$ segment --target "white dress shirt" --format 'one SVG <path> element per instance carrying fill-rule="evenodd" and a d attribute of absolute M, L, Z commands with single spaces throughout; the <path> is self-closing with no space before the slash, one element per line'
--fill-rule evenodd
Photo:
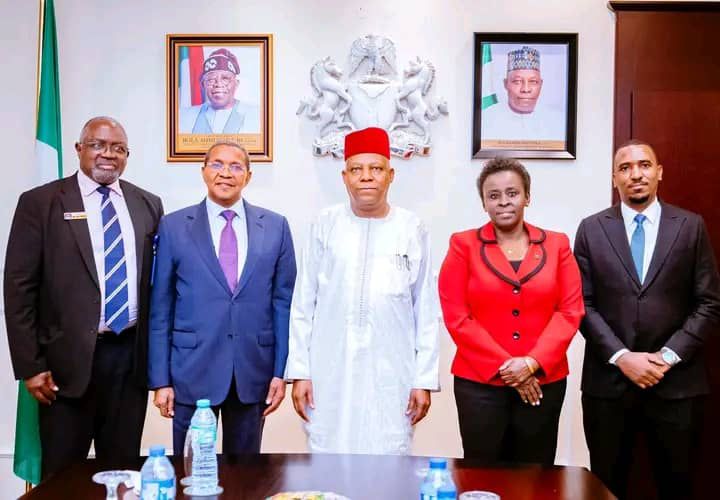
<path fill-rule="evenodd" d="M 96 190 L 101 185 L 89 177 L 79 168 L 77 177 L 87 221 L 101 296 L 101 307 L 98 328 L 98 332 L 107 332 L 112 330 L 105 324 L 105 306 L 104 302 L 105 292 L 105 257 L 104 236 L 101 209 L 102 194 Z M 106 186 L 111 190 L 109 196 L 117 214 L 122 234 L 126 267 L 128 288 L 129 314 L 129 326 L 135 325 L 137 318 L 137 261 L 134 229 L 123 193 L 118 180 Z"/>
<path fill-rule="evenodd" d="M 244 205 L 241 197 L 235 204 L 227 208 L 222 206 L 207 198 L 206 203 L 209 223 L 215 254 L 219 257 L 221 233 L 227 222 L 222 212 L 226 210 L 232 210 L 238 215 L 232 219 L 232 226 L 237 238 L 238 248 L 238 279 L 240 278 L 246 259 L 248 244 L 248 237 L 246 217 Z"/>
<path fill-rule="evenodd" d="M 628 240 L 628 244 L 631 246 L 632 236 L 638 224 L 634 219 L 637 214 L 642 213 L 646 218 L 643 223 L 644 235 L 645 239 L 642 272 L 639 282 L 643 283 L 647 274 L 656 245 L 662 209 L 657 197 L 652 203 L 641 212 L 639 212 L 631 208 L 624 203 L 620 204 L 621 212 Z M 609 363 L 614 365 L 620 356 L 630 351 L 626 348 L 617 351 L 610 359 Z M 673 352 L 678 359 L 680 358 Z"/>

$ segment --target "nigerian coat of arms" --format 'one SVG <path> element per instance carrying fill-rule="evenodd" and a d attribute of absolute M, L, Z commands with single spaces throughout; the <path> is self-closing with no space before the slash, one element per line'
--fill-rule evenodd
<path fill-rule="evenodd" d="M 311 67 L 310 80 L 314 96 L 301 100 L 297 113 L 317 122 L 318 135 L 313 142 L 313 153 L 318 156 L 332 155 L 337 158 L 343 158 L 344 137 L 351 131 L 373 126 L 385 129 L 389 134 L 392 154 L 407 159 L 415 154 L 429 155 L 431 147 L 430 123 L 448 112 L 447 104 L 443 98 L 429 96 L 435 77 L 435 68 L 429 60 L 418 57 L 409 61 L 401 77 L 397 77 L 395 47 L 391 40 L 381 36 L 367 35 L 353 41 L 350 51 L 348 78 L 344 80 L 342 70 L 330 55 L 318 61 Z"/>

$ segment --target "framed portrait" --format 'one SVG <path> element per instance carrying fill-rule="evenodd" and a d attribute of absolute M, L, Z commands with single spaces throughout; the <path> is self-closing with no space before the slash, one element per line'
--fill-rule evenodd
<path fill-rule="evenodd" d="M 543 158 L 576 159 L 577 55 L 578 35 L 561 33 L 474 33 L 474 80 L 472 158 L 489 158 L 497 156 L 511 156 L 517 158 Z"/>
<path fill-rule="evenodd" d="M 247 150 L 253 162 L 272 162 L 273 116 L 273 70 L 272 35 L 203 35 L 167 34 L 166 41 L 167 144 L 168 148 L 167 160 L 171 162 L 201 161 L 209 146 L 220 140 L 230 140 L 242 144 Z"/>

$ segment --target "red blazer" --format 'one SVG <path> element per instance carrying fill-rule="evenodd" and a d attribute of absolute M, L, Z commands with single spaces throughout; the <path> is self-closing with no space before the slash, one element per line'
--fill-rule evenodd
<path fill-rule="evenodd" d="M 499 367 L 510 357 L 531 355 L 542 367 L 538 374 L 541 385 L 565 378 L 568 373 L 566 351 L 579 326 L 584 310 L 579 269 L 570 249 L 568 237 L 564 234 L 541 230 L 526 223 L 525 228 L 529 235 L 530 245 L 517 274 L 497 243 L 493 225 L 489 223 L 479 229 L 453 234 L 450 240 L 450 248 L 441 268 L 439 279 L 439 291 L 445 324 L 458 349 L 451 368 L 454 375 L 475 381 L 495 385 L 504 385 L 498 375 Z"/>

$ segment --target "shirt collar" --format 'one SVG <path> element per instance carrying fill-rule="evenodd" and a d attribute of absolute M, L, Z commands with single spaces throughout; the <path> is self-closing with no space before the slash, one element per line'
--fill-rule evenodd
<path fill-rule="evenodd" d="M 226 210 L 233 210 L 237 215 L 238 219 L 243 220 L 245 217 L 245 212 L 244 205 L 242 197 L 234 204 L 230 207 L 224 207 L 220 205 L 213 201 L 209 197 L 205 199 L 208 212 L 211 218 L 222 217 L 221 213 Z"/>
<path fill-rule="evenodd" d="M 661 206 L 657 197 L 652 203 L 641 212 L 639 212 L 628 206 L 625 203 L 621 202 L 621 213 L 626 227 L 630 227 L 634 223 L 634 219 L 637 214 L 641 213 L 646 216 L 645 222 L 654 225 L 659 221 L 661 210 Z"/>
<path fill-rule="evenodd" d="M 82 169 L 78 169 L 77 176 L 79 187 L 83 197 L 87 197 L 98 191 L 97 188 L 101 186 L 101 185 L 84 173 Z M 123 196 L 119 181 L 119 179 L 114 182 L 106 186 L 116 194 L 121 197 Z"/>

